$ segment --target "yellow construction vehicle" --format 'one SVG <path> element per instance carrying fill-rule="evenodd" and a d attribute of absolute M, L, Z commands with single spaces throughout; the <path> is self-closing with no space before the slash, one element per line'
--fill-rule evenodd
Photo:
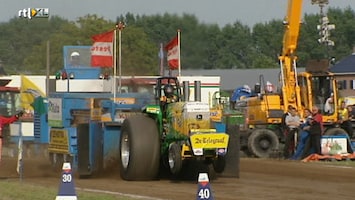
<path fill-rule="evenodd" d="M 264 82 L 262 78 L 260 80 L 260 85 L 256 85 L 255 89 L 256 95 L 238 103 L 236 108 L 246 110 L 247 116 L 246 120 L 251 128 L 246 132 L 241 134 L 241 148 L 251 154 L 257 157 L 269 157 L 272 152 L 279 148 L 279 144 L 283 141 L 284 137 L 281 128 L 282 115 L 287 111 L 287 107 L 291 105 L 296 108 L 301 116 L 303 115 L 303 110 L 307 108 L 311 109 L 312 106 L 317 106 L 322 111 L 324 115 L 323 120 L 328 134 L 332 134 L 330 129 L 334 127 L 338 119 L 337 112 L 329 113 L 325 114 L 323 109 L 325 101 L 332 95 L 334 99 L 338 99 L 337 85 L 333 74 L 328 72 L 328 61 L 318 61 L 310 62 L 305 72 L 297 73 L 296 63 L 297 59 L 296 53 L 297 45 L 300 29 L 302 11 L 302 0 L 289 0 L 284 25 L 285 29 L 283 39 L 283 47 L 279 59 L 281 71 L 280 74 L 280 85 L 279 89 L 269 93 L 264 87 Z M 335 112 L 337 109 L 337 103 L 333 104 Z"/>

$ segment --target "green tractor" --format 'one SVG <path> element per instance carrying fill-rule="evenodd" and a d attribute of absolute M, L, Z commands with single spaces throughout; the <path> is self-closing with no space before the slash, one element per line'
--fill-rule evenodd
<path fill-rule="evenodd" d="M 155 90 L 155 96 L 156 104 L 146 106 L 141 114 L 131 116 L 124 121 L 121 128 L 120 147 L 120 169 L 121 177 L 125 180 L 152 180 L 157 179 L 162 165 L 169 170 L 170 174 L 174 176 L 180 176 L 185 165 L 190 162 L 197 162 L 208 167 L 212 165 L 215 172 L 220 173 L 224 171 L 226 161 L 225 157 L 227 150 L 229 135 L 218 132 L 214 129 L 210 117 L 210 108 L 208 103 L 201 102 L 198 96 L 200 92 L 199 88 L 195 86 L 195 101 L 189 101 L 189 88 L 188 83 L 184 82 L 182 89 L 176 77 L 161 77 L 157 79 Z"/>

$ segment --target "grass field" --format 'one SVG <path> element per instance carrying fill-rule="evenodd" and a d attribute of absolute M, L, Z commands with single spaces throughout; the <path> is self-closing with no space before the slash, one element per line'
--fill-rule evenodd
<path fill-rule="evenodd" d="M 28 183 L 21 182 L 18 180 L 11 179 L 13 180 L 0 180 L 0 199 L 5 200 L 18 200 L 31 199 L 42 200 L 55 199 L 58 193 L 58 187 L 47 187 L 35 185 Z M 77 199 L 94 200 L 134 200 L 134 198 L 126 197 L 121 196 L 112 194 L 102 194 L 94 192 L 84 191 L 79 189 L 75 192 L 77 192 Z"/>

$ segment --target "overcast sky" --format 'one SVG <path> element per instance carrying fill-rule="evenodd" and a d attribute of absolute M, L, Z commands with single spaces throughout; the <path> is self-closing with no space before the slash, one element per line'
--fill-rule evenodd
<path fill-rule="evenodd" d="M 229 23 L 231 24 L 238 20 L 244 24 L 251 26 L 259 22 L 266 22 L 275 19 L 283 19 L 286 13 L 287 0 L 0 0 L 0 22 L 6 22 L 17 15 L 19 9 L 31 7 L 49 7 L 51 15 L 58 15 L 70 20 L 74 20 L 81 16 L 88 14 L 96 14 L 107 19 L 115 20 L 117 15 L 124 15 L 128 12 L 135 14 L 143 15 L 162 14 L 167 13 L 180 15 L 184 13 L 193 14 L 198 18 L 200 22 L 207 23 L 216 23 L 222 26 Z M 329 0 L 328 7 L 337 8 L 343 8 L 350 7 L 355 11 L 355 0 Z M 303 0 L 303 13 L 319 13 L 319 6 L 311 4 L 311 0 Z"/>

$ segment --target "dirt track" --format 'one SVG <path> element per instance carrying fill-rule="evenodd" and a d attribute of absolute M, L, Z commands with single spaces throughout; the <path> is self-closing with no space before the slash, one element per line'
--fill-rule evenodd
<path fill-rule="evenodd" d="M 327 165 L 324 163 L 305 163 L 292 161 L 242 158 L 241 163 L 240 178 L 233 178 L 219 177 L 218 179 L 211 181 L 211 186 L 215 199 L 224 200 L 270 199 L 274 200 L 295 199 L 310 199 L 314 200 L 321 199 L 355 199 L 355 164 L 350 167 L 338 167 Z M 87 188 L 94 189 L 152 197 L 154 199 L 196 199 L 197 185 L 196 181 L 178 181 L 164 180 L 144 182 L 129 182 L 121 180 L 117 171 L 102 176 L 89 179 L 75 179 L 75 185 L 79 188 Z M 52 172 L 47 162 L 42 160 L 27 160 L 24 160 L 24 174 L 23 181 L 35 184 L 41 184 L 59 186 L 60 174 Z M 16 170 L 16 163 L 15 159 L 4 157 L 0 165 L 0 178 L 14 178 L 18 177 Z"/>

